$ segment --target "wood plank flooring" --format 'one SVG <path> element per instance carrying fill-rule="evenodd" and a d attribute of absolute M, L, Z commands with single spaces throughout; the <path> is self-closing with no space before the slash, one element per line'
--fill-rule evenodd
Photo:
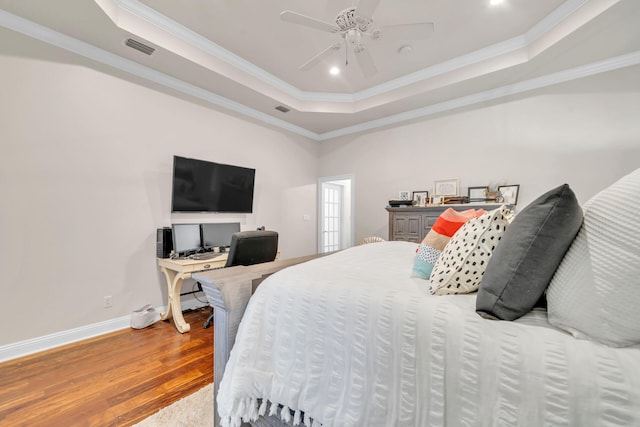
<path fill-rule="evenodd" d="M 171 322 L 160 321 L 150 327 L 140 330 L 126 329 L 88 340 L 0 364 L 0 426 L 55 426 L 131 426 L 162 408 L 198 390 L 213 381 L 213 327 L 204 330 L 203 324 L 212 310 L 208 307 L 184 313 L 185 320 L 191 324 L 191 332 L 179 334 Z"/>

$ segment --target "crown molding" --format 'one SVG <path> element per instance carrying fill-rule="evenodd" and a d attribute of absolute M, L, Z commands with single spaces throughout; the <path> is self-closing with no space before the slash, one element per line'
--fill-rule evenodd
<path fill-rule="evenodd" d="M 620 0 L 568 0 L 524 34 L 453 59 L 352 94 L 303 91 L 282 80 L 198 34 L 137 0 L 94 0 L 117 25 L 135 35 L 142 25 L 133 25 L 142 22 L 149 23 L 163 34 L 154 33 L 146 39 L 156 44 L 156 39 L 162 39 L 162 34 L 167 35 L 212 56 L 234 68 L 236 75 L 238 71 L 252 77 L 281 94 L 277 100 L 301 111 L 315 111 L 316 108 L 304 105 L 311 103 L 354 103 L 388 95 L 393 91 L 468 67 L 506 56 L 517 51 L 529 52 L 525 60 L 531 59 L 545 49 L 536 49 L 535 54 L 531 54 L 530 45 L 544 36 L 548 39 L 545 48 L 559 41 L 567 33 L 557 30 L 562 24 L 588 4 L 596 5 L 586 9 L 592 12 L 580 14 L 580 24 L 583 24 L 604 10 Z M 267 89 L 256 84 L 251 85 L 251 81 L 242 81 L 249 87 L 268 96 L 275 95 L 267 93 Z M 503 67 L 511 66 L 524 60 L 512 55 L 509 61 L 503 61 Z M 358 112 L 359 108 L 348 110 L 335 108 L 343 112 Z M 180 56 L 179 48 L 172 51 Z M 370 102 L 365 105 L 375 105 L 380 103 Z"/>
<path fill-rule="evenodd" d="M 520 82 L 484 91 L 401 113 L 328 132 L 319 135 L 319 140 L 323 141 L 371 130 L 412 120 L 429 117 L 433 115 L 511 96 L 598 74 L 633 66 L 640 65 L 640 50 L 629 54 L 619 56 L 527 80 Z"/>
<path fill-rule="evenodd" d="M 79 55 L 92 60 L 112 67 L 205 101 L 212 104 L 268 124 L 313 139 L 317 139 L 318 135 L 305 129 L 280 119 L 275 118 L 257 110 L 196 86 L 104 50 L 7 12 L 0 9 L 0 25 L 14 31 Z"/>
<path fill-rule="evenodd" d="M 139 20 L 152 24 L 163 32 L 192 46 L 264 82 L 296 97 L 303 97 L 304 93 L 290 84 L 278 78 L 259 67 L 171 19 L 137 0 L 94 0 L 116 25 L 134 34 L 127 21 L 124 17 L 123 12 Z M 115 6 L 115 10 L 110 6 Z"/>
<path fill-rule="evenodd" d="M 271 116 L 247 106 L 127 59 L 7 12 L 0 9 L 0 25 L 9 29 L 87 58 L 137 76 L 250 118 L 313 140 L 322 141 L 378 128 L 454 110 L 476 104 L 597 74 L 640 64 L 640 51 L 573 68 L 559 72 L 465 96 L 405 112 L 320 134 Z M 517 40 L 508 43 L 518 44 Z"/>

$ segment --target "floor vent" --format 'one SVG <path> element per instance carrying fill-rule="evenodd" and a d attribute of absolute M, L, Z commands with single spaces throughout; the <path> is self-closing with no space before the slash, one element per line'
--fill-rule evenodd
<path fill-rule="evenodd" d="M 290 111 L 287 107 L 280 105 L 276 107 L 275 108 L 275 109 L 282 112 L 282 113 L 286 113 Z"/>
<path fill-rule="evenodd" d="M 125 45 L 141 52 L 147 55 L 150 55 L 154 53 L 156 49 L 143 43 L 131 38 L 127 38 L 125 41 Z"/>

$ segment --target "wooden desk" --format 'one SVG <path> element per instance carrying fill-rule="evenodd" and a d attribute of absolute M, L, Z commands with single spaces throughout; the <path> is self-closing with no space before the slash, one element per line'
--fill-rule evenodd
<path fill-rule="evenodd" d="M 228 253 L 223 253 L 215 258 L 207 260 L 176 259 L 162 258 L 158 258 L 158 264 L 166 279 L 168 287 L 168 299 L 166 312 L 161 313 L 161 320 L 167 320 L 172 315 L 175 326 L 180 333 L 184 333 L 190 331 L 190 326 L 184 319 L 182 313 L 180 296 L 183 281 L 192 277 L 193 273 L 223 268 L 226 264 Z"/>

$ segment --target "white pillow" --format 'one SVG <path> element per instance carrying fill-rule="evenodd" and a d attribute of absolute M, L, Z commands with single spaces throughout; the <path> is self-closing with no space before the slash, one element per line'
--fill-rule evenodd
<path fill-rule="evenodd" d="M 507 218 L 510 210 L 504 207 L 488 212 L 477 218 L 472 219 L 465 223 L 452 237 L 443 250 L 434 267 L 430 277 L 430 293 L 439 295 L 469 293 L 477 290 L 479 286 L 490 257 L 501 238 L 509 222 Z"/>
<path fill-rule="evenodd" d="M 617 347 L 640 344 L 640 225 L 638 219 L 640 208 L 640 168 L 596 195 L 585 204 L 584 223 L 557 270 L 547 290 L 549 322 L 555 326 L 568 331 L 578 338 L 596 340 L 608 345 Z"/>

